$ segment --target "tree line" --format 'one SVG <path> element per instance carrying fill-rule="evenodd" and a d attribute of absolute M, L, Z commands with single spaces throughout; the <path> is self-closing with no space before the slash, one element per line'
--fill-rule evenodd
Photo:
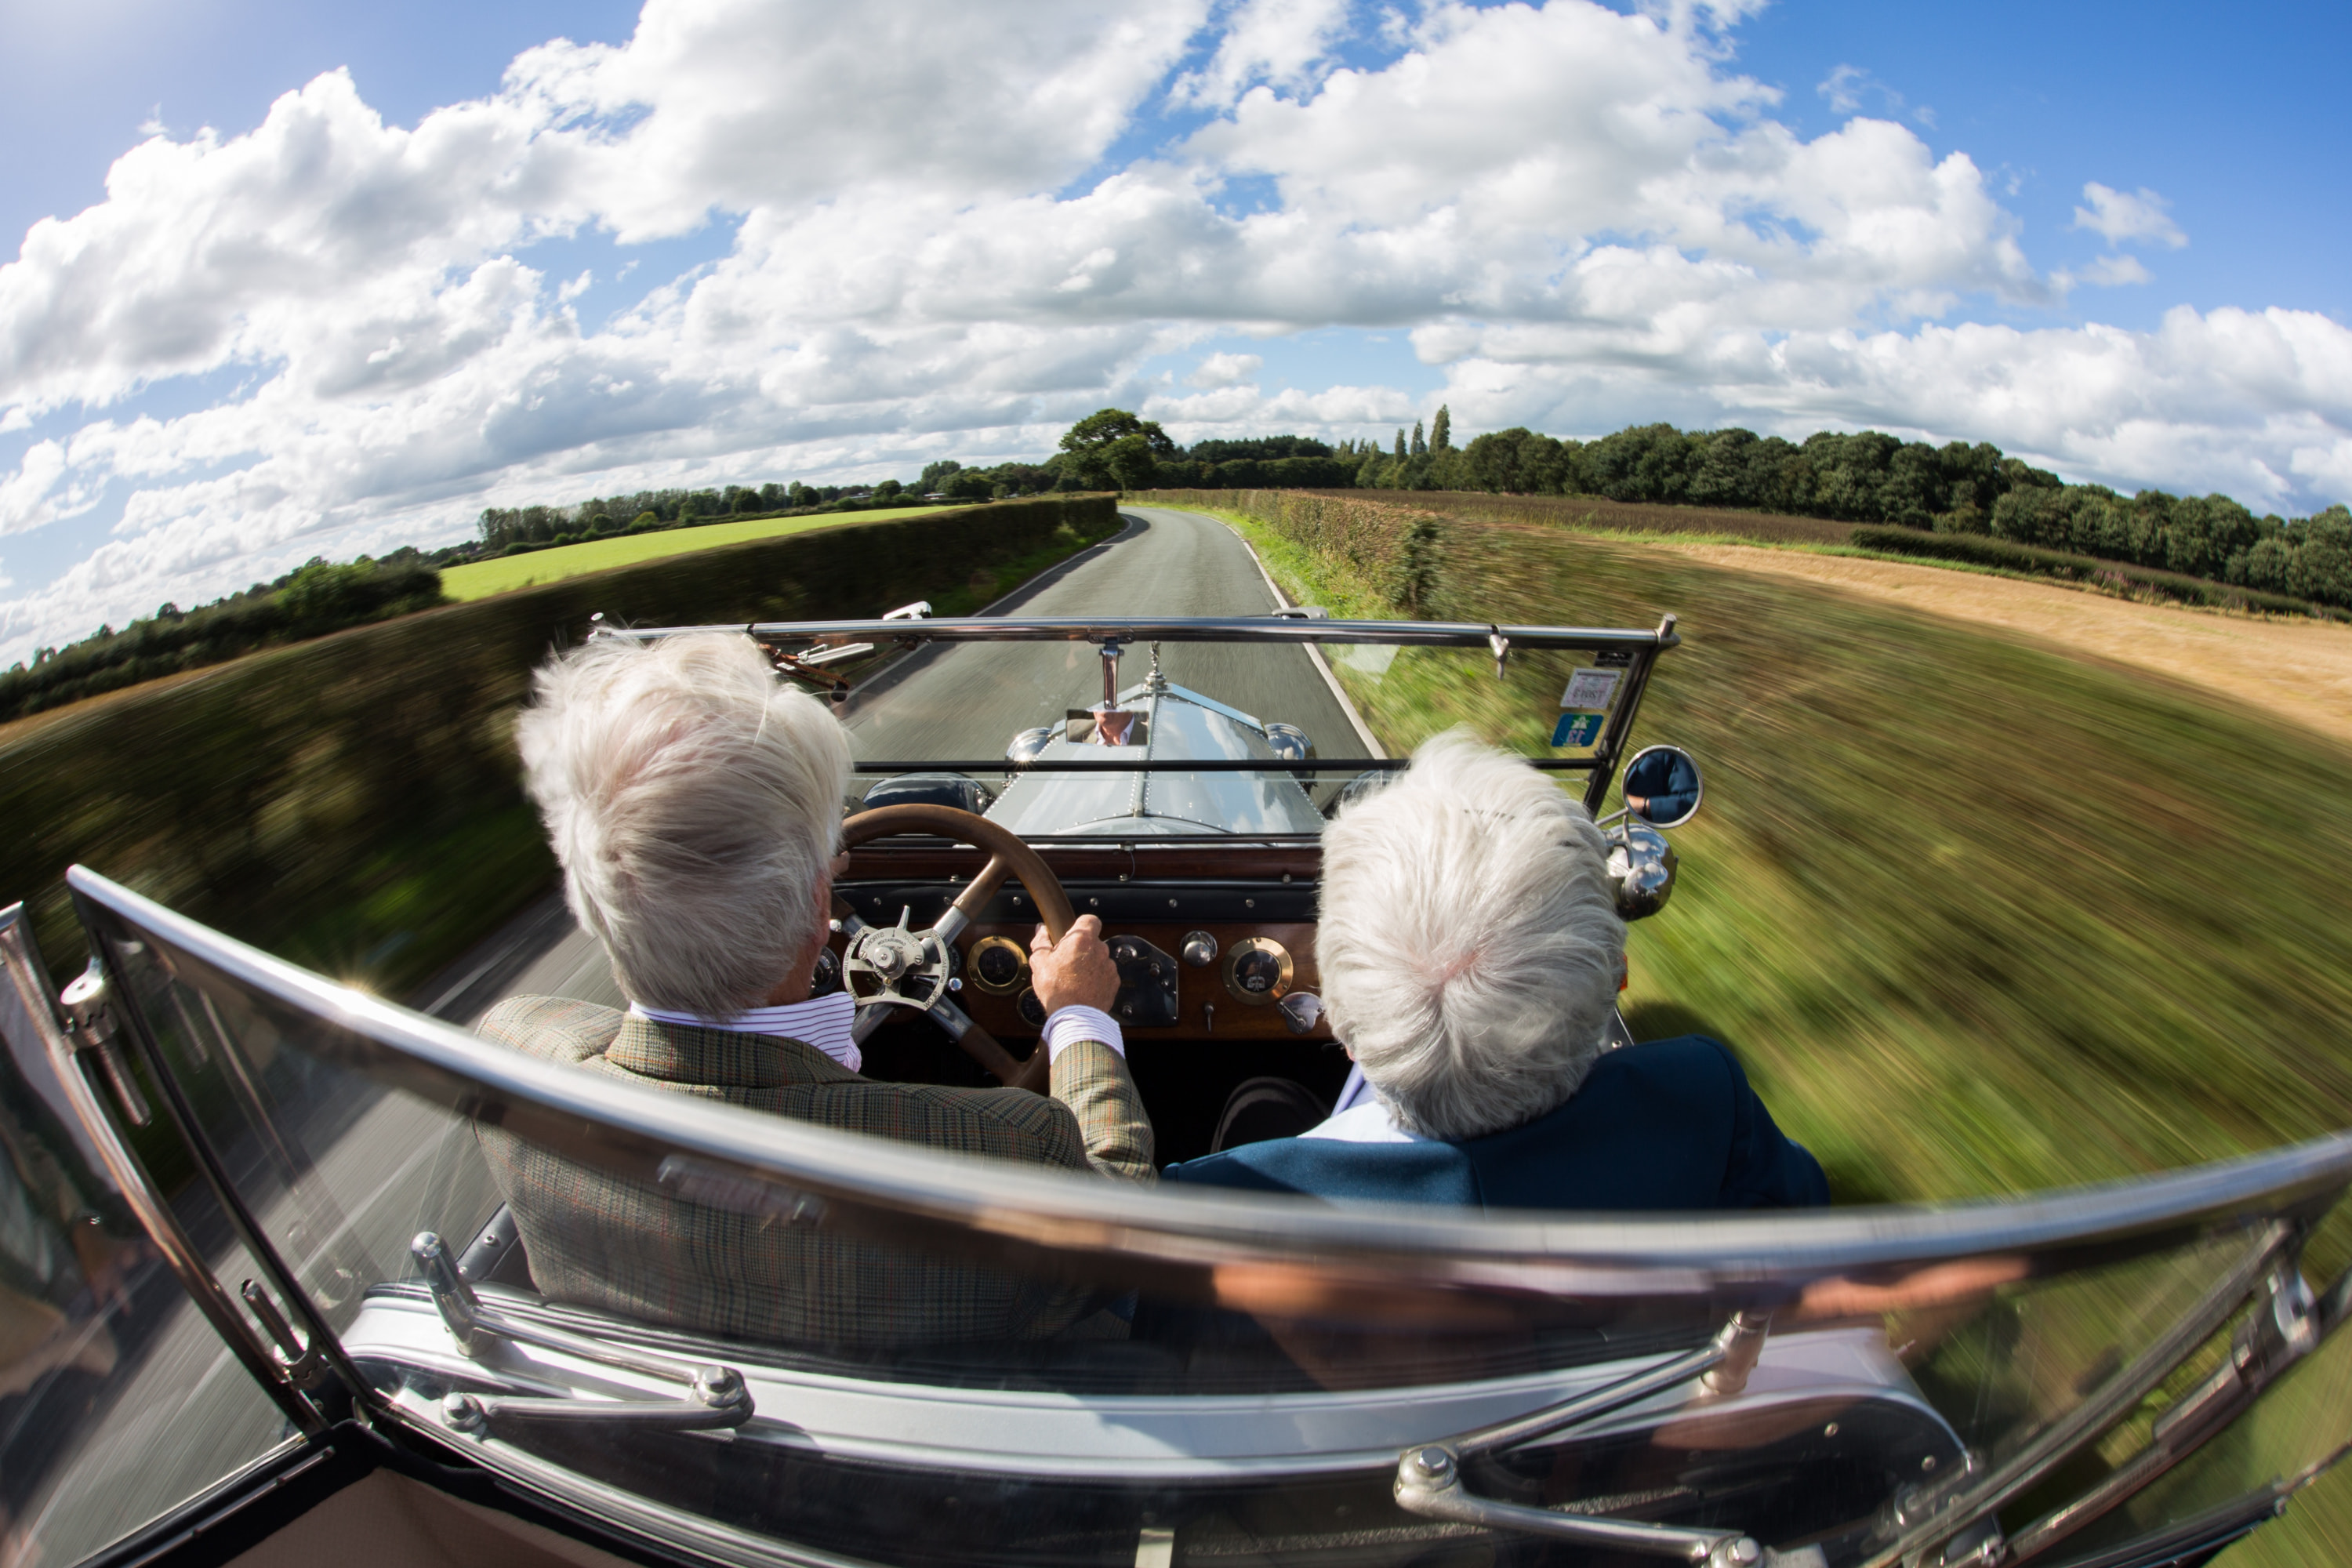
<path fill-rule="evenodd" d="M 1562 440 L 1518 428 L 1480 436 L 1453 458 L 1437 457 L 1391 488 L 1464 489 L 1517 494 L 1594 495 L 1615 500 L 1734 509 L 1990 537 L 2338 605 L 2352 606 L 2352 514 L 2340 503 L 2304 519 L 2257 514 L 2225 494 L 2183 497 L 2147 488 L 2127 498 L 2105 486 L 2069 484 L 1986 443 L 1932 445 L 1874 432 L 1814 434 L 1800 443 L 1739 429 L 1688 433 L 1661 423 L 1628 428 L 1591 441 Z"/>
<path fill-rule="evenodd" d="M 1441 406 L 1428 424 L 1397 428 L 1391 441 L 1349 440 L 1333 444 L 1290 434 L 1177 444 L 1158 423 L 1110 407 L 1076 422 L 1044 460 L 969 468 L 951 458 L 931 462 L 912 483 L 817 489 L 798 483 L 645 492 L 560 507 L 485 511 L 482 525 L 484 552 L 567 542 L 609 531 L 672 527 L 788 508 L 847 509 L 927 498 L 963 503 L 1050 492 L 1167 489 L 1456 490 L 1601 497 L 1625 502 L 1718 508 L 1982 535 L 2352 607 L 2352 516 L 2340 505 L 2300 520 L 2257 515 L 2228 496 L 2182 497 L 2150 489 L 2127 498 L 2101 485 L 2072 485 L 1989 444 L 1911 442 L 1880 432 L 1818 432 L 1799 442 L 1738 428 L 1686 432 L 1664 423 L 1632 426 L 1587 442 L 1512 427 L 1455 445 L 1449 408 Z"/>
<path fill-rule="evenodd" d="M 0 721 L 13 720 L 154 679 L 225 661 L 244 654 L 425 608 L 443 601 L 439 574 L 415 548 L 403 548 L 380 561 L 363 556 L 352 563 L 331 563 L 320 557 L 275 580 L 184 612 L 173 602 L 116 631 L 110 624 L 79 643 L 38 649 L 33 660 L 0 672 Z"/>

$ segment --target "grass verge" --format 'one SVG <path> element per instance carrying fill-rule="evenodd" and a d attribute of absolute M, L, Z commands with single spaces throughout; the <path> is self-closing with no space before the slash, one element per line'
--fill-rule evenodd
<path fill-rule="evenodd" d="M 1636 737 L 1686 744 L 1708 772 L 1708 809 L 1675 836 L 1684 868 L 1673 907 L 1633 930 L 1629 1018 L 1640 1037 L 1705 1031 L 1734 1045 L 1784 1127 L 1821 1155 L 1842 1202 L 1948 1199 L 2116 1178 L 2223 1158 L 2352 1126 L 2352 977 L 2344 963 L 2343 871 L 2352 864 L 2352 752 L 2258 715 L 2208 707 L 2171 686 L 1793 582 L 1701 563 L 1666 551 L 1558 533 L 1448 522 L 1429 542 L 1417 583 L 1423 616 L 1640 626 L 1676 611 L 1686 643 L 1662 660 Z M 1407 649 L 1380 674 L 1335 659 L 1337 674 L 1383 743 L 1399 752 L 1457 723 L 1523 753 L 1545 751 L 1565 661 L 1516 655 L 1503 681 L 1481 660 Z M 2262 1482 L 2325 1425 L 2343 1441 L 2352 1335 L 2306 1366 L 2185 1486 Z M 1297 527 L 1223 508 L 1289 595 L 1345 616 L 1397 614 L 1384 555 L 1302 543 Z M 2337 1474 L 2241 1549 L 2233 1563 L 2352 1559 L 2352 1477 Z M 2340 1213 L 2315 1242 L 2307 1268 L 2323 1283 L 2346 1265 L 2347 1221 Z M 2082 1334 L 2061 1324 L 2037 1329 L 2046 1351 Z M 2292 810 L 2249 810 L 2250 780 L 2263 798 Z"/>

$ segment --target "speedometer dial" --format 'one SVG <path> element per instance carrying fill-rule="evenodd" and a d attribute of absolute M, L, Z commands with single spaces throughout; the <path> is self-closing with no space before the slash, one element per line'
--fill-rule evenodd
<path fill-rule="evenodd" d="M 1224 954 L 1223 972 L 1226 989 L 1235 999 L 1248 1005 L 1265 1005 L 1280 998 L 1290 987 L 1295 974 L 1291 954 L 1279 943 L 1266 937 L 1249 937 L 1233 944 Z"/>

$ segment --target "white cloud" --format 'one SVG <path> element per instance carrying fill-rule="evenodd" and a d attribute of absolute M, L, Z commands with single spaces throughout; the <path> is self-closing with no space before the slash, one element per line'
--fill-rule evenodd
<path fill-rule="evenodd" d="M 1525 424 L 1558 431 L 1597 433 L 1623 424 L 1615 410 L 1679 401 L 1683 419 L 1705 425 L 1734 419 L 1784 435 L 1867 425 L 1940 438 L 1982 439 L 2075 476 L 2132 489 L 2152 484 L 2187 491 L 2224 490 L 2254 506 L 2295 507 L 2298 478 L 2352 472 L 2352 331 L 2313 311 L 2179 309 L 2150 333 L 2102 326 L 2031 331 L 1994 324 L 1927 325 L 1910 331 L 1720 334 L 1697 346 L 1627 336 L 1593 343 L 1528 327 L 1494 330 L 1448 370 L 1447 394 L 1459 429 Z"/>
<path fill-rule="evenodd" d="M 2142 241 L 2176 248 L 2186 246 L 2187 238 L 2168 216 L 2168 202 L 2146 186 L 2135 194 L 2118 191 L 2093 181 L 2083 187 L 2089 208 L 2078 206 L 2074 210 L 2073 226 L 2098 233 L 2111 244 Z"/>
<path fill-rule="evenodd" d="M 1824 80 L 1818 84 L 1816 89 L 1834 112 L 1850 114 L 1858 111 L 1862 106 L 1861 89 L 1870 83 L 1868 73 L 1854 66 L 1842 63 L 1834 68 Z"/>
<path fill-rule="evenodd" d="M 1169 90 L 1171 102 L 1190 106 L 1229 108 L 1247 89 L 1263 84 L 1276 89 L 1295 91 L 1309 85 L 1344 33 L 1349 18 L 1349 0 L 1242 0 L 1221 17 L 1222 32 L 1215 52 L 1206 67 L 1179 77 Z"/>
<path fill-rule="evenodd" d="M 910 474 L 929 458 L 1036 455 L 1069 419 L 1116 401 L 1191 434 L 1386 432 L 1430 403 L 1351 368 L 1347 385 L 1262 391 L 1260 354 L 1206 353 L 1176 392 L 1139 367 L 1220 338 L 1352 327 L 1441 368 L 1461 433 L 1520 422 L 1588 434 L 1641 416 L 1790 429 L 1864 423 L 2000 443 L 2086 475 L 2239 490 L 2283 505 L 2343 495 L 2352 466 L 2343 328 L 2297 312 L 2175 312 L 2157 332 L 1975 324 L 1987 305 L 2026 323 L 2076 285 L 2147 281 L 2130 256 L 2044 276 L 2027 257 L 2021 226 L 1966 152 L 1937 153 L 1892 115 L 1901 100 L 1855 70 L 1822 84 L 1846 122 L 1809 140 L 1777 118 L 1778 93 L 1731 70 L 1721 32 L 1753 6 L 1433 4 L 1380 12 L 1331 0 L 967 2 L 845 8 L 808 0 L 653 0 L 623 46 L 551 44 L 517 58 L 497 94 L 388 126 L 340 71 L 288 94 L 242 134 L 151 135 L 115 163 L 102 204 L 35 226 L 0 277 L 0 430 L 19 455 L 0 472 L 0 531 L 89 528 L 79 564 L 0 601 L 0 662 L 172 598 L 187 604 L 327 553 L 457 537 L 481 507 L 668 483 Z M 724 255 L 673 278 L 642 256 L 544 263 L 541 240 L 635 243 L 713 223 Z M 2159 197 L 2089 185 L 2078 221 L 2115 242 L 2180 243 Z M 625 278 L 636 299 L 598 326 L 580 315 Z M 1340 64 L 1353 28 L 1390 63 Z"/>
<path fill-rule="evenodd" d="M 2063 269 L 2053 276 L 2063 288 L 2083 283 L 2099 286 L 2139 285 L 2152 281 L 2152 276 L 2138 258 L 2127 255 L 2111 254 L 2095 258 L 2078 272 Z"/>
<path fill-rule="evenodd" d="M 1204 388 L 1228 387 L 1254 381 L 1264 363 L 1261 355 L 1218 352 L 1206 356 L 1187 378 L 1191 384 Z"/>

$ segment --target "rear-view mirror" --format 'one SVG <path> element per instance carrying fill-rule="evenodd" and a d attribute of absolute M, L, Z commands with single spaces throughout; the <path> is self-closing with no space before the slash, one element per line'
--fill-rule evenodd
<path fill-rule="evenodd" d="M 1696 762 L 1680 747 L 1655 744 L 1636 753 L 1626 765 L 1622 783 L 1625 805 L 1631 815 L 1654 826 L 1663 828 L 1681 826 L 1695 816 L 1703 797 L 1703 781 Z"/>

